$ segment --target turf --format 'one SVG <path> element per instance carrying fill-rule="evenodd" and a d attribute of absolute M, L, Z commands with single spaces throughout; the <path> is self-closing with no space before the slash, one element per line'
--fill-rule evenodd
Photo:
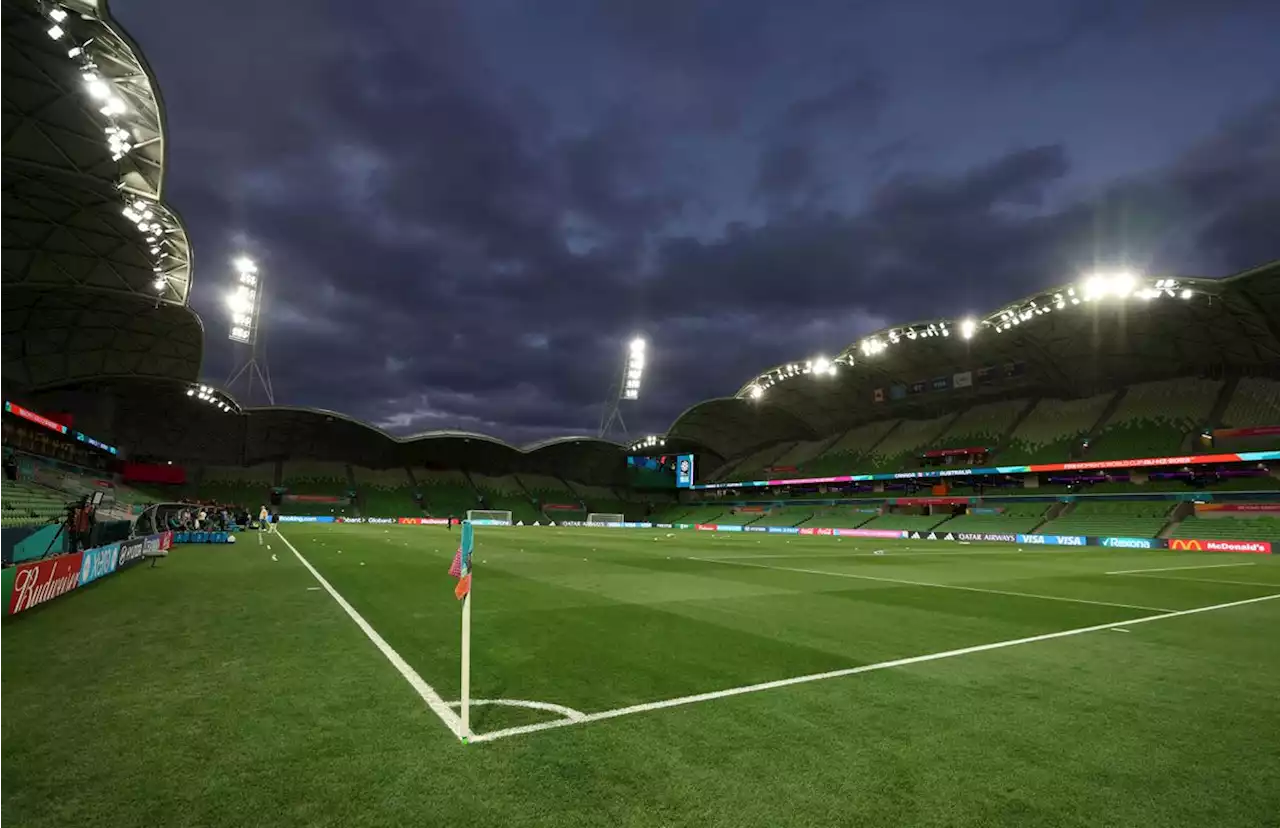
<path fill-rule="evenodd" d="M 180 547 L 156 569 L 134 568 L 11 620 L 3 626 L 3 817 L 15 826 L 243 825 L 704 826 L 1206 826 L 1266 826 L 1280 813 L 1280 653 L 1275 645 L 1280 599 L 1005 648 L 461 745 L 278 537 L 261 546 L 252 538 L 233 547 Z M 1280 593 L 1280 563 L 1264 557 L 1083 549 L 1059 550 L 680 532 L 533 527 L 477 529 L 473 687 L 478 698 L 547 701 L 591 712 Z M 283 534 L 417 672 L 448 700 L 458 695 L 459 612 L 446 571 L 458 535 L 433 527 L 296 525 Z M 545 711 L 486 705 L 472 711 L 479 732 L 557 720 Z M 1226 564 L 1248 565 L 1116 576 L 1107 571 Z"/>

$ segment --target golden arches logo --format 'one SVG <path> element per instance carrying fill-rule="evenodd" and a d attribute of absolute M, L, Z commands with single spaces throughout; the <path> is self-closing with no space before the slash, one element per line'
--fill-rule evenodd
<path fill-rule="evenodd" d="M 1190 551 L 1205 551 L 1200 541 L 1195 539 L 1171 539 L 1169 542 L 1169 549 L 1173 550 Z"/>

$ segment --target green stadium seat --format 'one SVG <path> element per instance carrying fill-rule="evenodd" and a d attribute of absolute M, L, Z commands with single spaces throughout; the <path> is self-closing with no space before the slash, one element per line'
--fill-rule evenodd
<path fill-rule="evenodd" d="M 998 454 L 997 460 L 1001 465 L 1064 462 L 1071 458 L 1072 451 L 1094 426 L 1115 393 L 1109 392 L 1090 397 L 1072 400 L 1042 398 L 1013 432 L 1004 448 Z"/>

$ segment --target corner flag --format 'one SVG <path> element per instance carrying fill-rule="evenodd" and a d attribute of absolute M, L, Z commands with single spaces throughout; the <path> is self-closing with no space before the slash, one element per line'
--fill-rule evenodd
<path fill-rule="evenodd" d="M 460 544 L 448 573 L 459 580 L 454 593 L 458 600 L 465 598 L 469 592 L 471 581 L 471 559 L 474 542 L 474 530 L 469 520 L 462 523 Z"/>

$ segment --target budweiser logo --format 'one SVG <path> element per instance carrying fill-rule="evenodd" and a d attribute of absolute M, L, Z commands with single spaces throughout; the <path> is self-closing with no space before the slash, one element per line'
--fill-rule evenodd
<path fill-rule="evenodd" d="M 82 554 L 76 553 L 42 561 L 20 567 L 15 575 L 9 610 L 9 614 L 15 614 L 57 597 L 77 587 L 79 582 Z"/>

